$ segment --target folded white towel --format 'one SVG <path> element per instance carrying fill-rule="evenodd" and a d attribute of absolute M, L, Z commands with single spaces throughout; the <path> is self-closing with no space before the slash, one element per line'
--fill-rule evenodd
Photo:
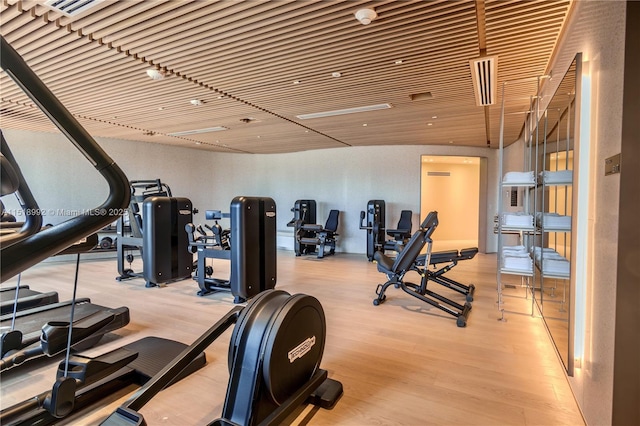
<path fill-rule="evenodd" d="M 520 212 L 515 213 L 503 213 L 502 220 L 502 225 L 508 227 L 531 228 L 533 227 L 533 217 L 532 215 Z"/>
<path fill-rule="evenodd" d="M 570 262 L 565 259 L 543 259 L 542 262 L 538 262 L 538 265 L 544 274 L 570 275 Z"/>
<path fill-rule="evenodd" d="M 571 226 L 571 216 L 566 216 L 560 215 L 556 213 L 545 213 L 538 212 L 536 215 L 536 222 L 539 227 L 551 228 L 555 229 L 570 230 Z"/>
<path fill-rule="evenodd" d="M 559 171 L 544 171 L 539 173 L 542 179 L 545 184 L 568 184 L 572 183 L 573 175 L 573 170 L 561 170 Z"/>
<path fill-rule="evenodd" d="M 516 252 L 527 253 L 526 247 L 522 245 L 518 245 L 516 246 L 505 246 L 501 249 L 503 249 L 503 252 Z"/>
<path fill-rule="evenodd" d="M 535 182 L 535 176 L 533 170 L 528 172 L 507 172 L 504 177 L 503 182 L 505 184 L 511 184 L 516 185 L 529 184 L 533 185 Z"/>
<path fill-rule="evenodd" d="M 533 271 L 533 262 L 531 258 L 527 255 L 523 257 L 516 257 L 509 255 L 505 255 L 502 259 L 502 264 L 504 269 L 526 272 L 529 273 Z"/>

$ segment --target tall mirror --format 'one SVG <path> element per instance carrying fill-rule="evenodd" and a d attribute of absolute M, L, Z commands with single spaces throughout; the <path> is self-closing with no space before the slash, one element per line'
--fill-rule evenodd
<path fill-rule="evenodd" d="M 538 183 L 535 199 L 536 220 L 538 232 L 536 239 L 536 273 L 535 280 L 538 293 L 536 298 L 546 326 L 565 367 L 569 375 L 573 375 L 573 350 L 571 329 L 573 324 L 572 299 L 573 295 L 570 272 L 573 210 L 572 195 L 574 185 L 573 174 L 574 163 L 573 156 L 576 127 L 576 82 L 581 57 L 578 54 L 572 63 L 542 115 L 538 124 L 538 146 L 536 159 L 538 175 Z"/>

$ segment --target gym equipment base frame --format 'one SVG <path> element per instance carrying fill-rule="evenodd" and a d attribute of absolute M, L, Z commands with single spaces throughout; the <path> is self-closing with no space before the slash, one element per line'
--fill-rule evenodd
<path fill-rule="evenodd" d="M 475 288 L 474 284 L 466 285 L 452 279 L 444 276 L 449 271 L 457 265 L 458 261 L 473 259 L 478 252 L 478 248 L 475 247 L 471 248 L 464 248 L 459 251 L 457 250 L 434 252 L 430 254 L 429 263 L 435 268 L 442 263 L 448 263 L 439 269 L 433 271 L 429 270 L 425 264 L 428 258 L 426 254 L 418 256 L 414 265 L 414 270 L 422 275 L 424 280 L 430 280 L 445 287 L 464 295 L 467 302 L 472 302 L 474 298 Z M 424 265 L 424 269 L 419 268 Z"/>

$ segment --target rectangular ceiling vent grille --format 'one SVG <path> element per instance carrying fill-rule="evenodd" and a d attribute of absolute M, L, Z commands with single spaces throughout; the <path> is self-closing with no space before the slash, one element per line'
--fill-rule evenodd
<path fill-rule="evenodd" d="M 451 172 L 441 171 L 428 171 L 427 174 L 427 176 L 443 176 L 447 177 L 451 175 Z"/>
<path fill-rule="evenodd" d="M 496 102 L 497 84 L 497 68 L 498 56 L 493 56 L 491 57 L 483 57 L 470 60 L 470 64 L 476 103 L 477 106 L 485 106 L 494 104 Z"/>
<path fill-rule="evenodd" d="M 91 8 L 94 8 L 105 0 L 47 0 L 44 5 L 57 12 L 63 13 L 65 15 L 71 17 L 75 16 Z"/>
<path fill-rule="evenodd" d="M 338 110 L 327 111 L 307 114 L 296 115 L 296 118 L 303 120 L 306 119 L 310 119 L 327 117 L 341 115 L 356 113 L 373 111 L 392 108 L 392 104 L 386 103 L 384 104 L 380 104 L 357 107 Z"/>

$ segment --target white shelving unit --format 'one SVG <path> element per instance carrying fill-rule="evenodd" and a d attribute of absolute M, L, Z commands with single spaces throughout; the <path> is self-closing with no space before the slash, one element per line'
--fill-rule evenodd
<path fill-rule="evenodd" d="M 496 231 L 498 235 L 497 278 L 498 307 L 503 321 L 505 311 L 535 315 L 537 306 L 538 312 L 542 312 L 544 301 L 560 303 L 559 313 L 567 301 L 566 294 L 570 277 L 571 201 L 570 189 L 573 181 L 570 140 L 561 141 L 559 128 L 548 129 L 547 124 L 549 120 L 548 111 L 539 112 L 537 95 L 531 97 L 530 108 L 526 115 L 523 157 L 523 170 L 504 170 L 504 149 L 503 132 L 505 116 L 504 111 L 505 96 L 503 86 L 499 166 L 500 181 Z M 522 192 L 522 202 L 516 213 L 505 205 L 503 197 L 509 190 Z M 509 296 L 527 300 L 527 311 L 507 309 L 504 302 Z M 505 275 L 520 277 L 520 285 L 507 284 L 502 280 Z M 557 140 L 548 140 L 549 133 L 557 135 Z M 560 286 L 563 290 L 561 298 L 556 293 Z M 537 81 L 536 94 L 539 90 L 541 76 Z M 515 250 L 512 243 L 515 237 L 517 241 Z"/>

